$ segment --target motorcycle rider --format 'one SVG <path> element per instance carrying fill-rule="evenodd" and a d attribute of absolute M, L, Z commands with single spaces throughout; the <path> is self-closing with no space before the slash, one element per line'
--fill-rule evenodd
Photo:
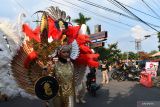
<path fill-rule="evenodd" d="M 96 92 L 99 88 L 100 90 L 100 84 L 99 86 L 96 82 L 96 68 L 92 67 L 91 66 L 90 71 L 87 75 L 86 77 L 87 77 L 86 85 L 87 87 L 88 92 L 89 92 L 94 96 L 96 96 Z"/>

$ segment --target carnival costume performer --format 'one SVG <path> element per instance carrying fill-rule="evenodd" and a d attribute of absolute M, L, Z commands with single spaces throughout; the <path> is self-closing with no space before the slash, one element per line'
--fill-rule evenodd
<path fill-rule="evenodd" d="M 73 65 L 69 58 L 71 51 L 71 47 L 67 45 L 60 47 L 58 51 L 58 60 L 55 64 L 55 69 L 54 67 L 55 71 L 52 74 L 52 76 L 55 76 L 58 80 L 60 88 L 57 96 L 53 98 L 50 102 L 50 106 L 52 107 L 53 104 L 53 107 L 75 107 L 72 105 L 74 105 L 73 101 L 74 97 L 74 72 Z"/>
<path fill-rule="evenodd" d="M 67 20 L 66 13 L 58 8 L 52 6 L 45 11 L 39 11 L 35 13 L 37 14 L 42 13 L 42 17 L 39 25 L 33 30 L 26 24 L 23 24 L 23 31 L 28 38 L 22 45 L 20 49 L 17 53 L 13 59 L 11 64 L 12 68 L 13 75 L 17 81 L 18 85 L 32 95 L 36 95 L 40 98 L 44 100 L 49 100 L 49 107 L 74 107 L 74 101 L 75 85 L 77 81 L 75 81 L 75 73 L 74 69 L 77 65 L 81 65 L 84 67 L 89 66 L 94 67 L 98 67 L 98 62 L 94 61 L 100 56 L 97 54 L 93 54 L 90 48 L 85 44 L 90 42 L 88 35 L 79 34 L 80 26 L 72 26 Z M 52 79 L 43 81 L 42 81 L 40 85 L 37 84 L 42 80 L 48 78 Z"/>

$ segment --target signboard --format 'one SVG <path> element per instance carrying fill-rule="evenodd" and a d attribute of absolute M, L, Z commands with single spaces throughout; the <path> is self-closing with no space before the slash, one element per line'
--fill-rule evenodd
<path fill-rule="evenodd" d="M 107 31 L 101 31 L 103 32 L 94 33 L 96 34 L 91 34 L 90 37 L 91 40 L 95 40 L 105 38 L 107 38 Z"/>
<path fill-rule="evenodd" d="M 96 43 L 92 43 L 91 46 L 93 48 L 97 47 L 101 47 L 104 46 L 105 43 L 103 42 L 98 42 Z"/>
<path fill-rule="evenodd" d="M 147 73 L 151 74 L 152 77 L 156 77 L 157 75 L 158 66 L 158 62 L 146 62 L 145 68 Z"/>

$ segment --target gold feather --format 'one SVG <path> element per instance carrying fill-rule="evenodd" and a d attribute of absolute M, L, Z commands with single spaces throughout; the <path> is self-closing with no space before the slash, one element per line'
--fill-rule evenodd
<path fill-rule="evenodd" d="M 40 32 L 42 33 L 44 30 L 45 29 L 49 28 L 48 27 L 47 16 L 45 12 L 42 14 L 41 23 L 40 28 L 41 26 L 40 30 L 41 28 Z"/>
<path fill-rule="evenodd" d="M 31 49 L 31 47 L 26 44 L 28 43 L 24 44 L 23 44 L 19 51 L 18 51 L 16 56 L 13 59 L 11 63 L 11 67 L 12 69 L 13 75 L 15 78 L 19 86 L 25 90 L 29 93 L 35 95 L 34 88 L 35 83 L 39 77 L 40 78 L 42 75 L 42 70 L 43 68 L 39 66 L 39 64 L 35 62 L 33 66 L 31 68 L 27 69 L 24 66 L 24 62 L 27 56 L 33 49 L 32 47 Z"/>

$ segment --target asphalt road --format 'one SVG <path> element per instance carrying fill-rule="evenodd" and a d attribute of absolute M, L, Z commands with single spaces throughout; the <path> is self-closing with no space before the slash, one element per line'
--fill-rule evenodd
<path fill-rule="evenodd" d="M 87 103 L 82 105 L 82 104 L 77 105 L 76 107 L 160 107 L 160 89 L 158 88 L 147 88 L 138 83 L 139 82 L 127 81 L 119 82 L 115 80 L 111 80 L 108 84 L 98 91 L 97 92 L 97 96 L 95 97 L 91 97 L 90 95 L 86 94 Z M 98 73 L 97 77 L 99 84 L 101 80 L 101 75 L 102 74 Z M 143 103 L 143 102 L 147 104 L 146 105 L 144 104 Z"/>
<path fill-rule="evenodd" d="M 118 82 L 115 80 L 111 80 L 108 84 L 97 91 L 97 96 L 95 97 L 90 96 L 92 95 L 86 94 L 86 98 L 87 102 L 86 104 L 78 104 L 74 107 L 160 107 L 160 89 L 158 88 L 146 88 L 141 85 L 137 82 L 130 81 Z M 38 100 L 31 100 L 24 98 L 18 97 L 6 102 L 0 102 L 0 107 L 44 107 L 44 105 L 42 101 Z M 157 104 L 151 105 L 145 105 L 137 106 L 137 104 L 143 104 L 140 102 L 146 102 L 144 101 L 149 101 L 153 102 L 152 104 L 156 101 L 156 103 L 159 103 L 159 105 Z M 101 80 L 101 75 L 99 72 L 97 76 L 98 82 L 97 80 L 98 84 Z"/>

